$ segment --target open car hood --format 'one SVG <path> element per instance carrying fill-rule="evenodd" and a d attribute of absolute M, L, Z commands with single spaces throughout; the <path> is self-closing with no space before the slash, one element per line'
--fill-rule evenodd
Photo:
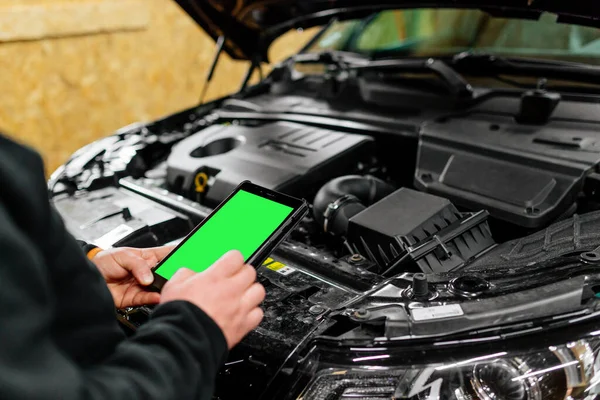
<path fill-rule="evenodd" d="M 360 18 L 381 10 L 399 8 L 479 8 L 494 15 L 519 18 L 536 19 L 544 12 L 556 13 L 559 17 L 557 21 L 585 25 L 600 26 L 600 7 L 593 1 L 575 0 L 571 1 L 559 0 L 432 0 L 407 1 L 347 0 L 175 0 L 215 41 L 220 36 L 225 36 L 224 49 L 232 58 L 259 61 L 268 61 L 267 50 L 274 39 L 293 28 L 305 28 L 324 24 L 333 17 L 341 19 Z"/>

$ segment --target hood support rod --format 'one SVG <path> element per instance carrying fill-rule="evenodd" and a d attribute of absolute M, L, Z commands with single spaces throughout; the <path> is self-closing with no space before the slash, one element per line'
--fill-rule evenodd
<path fill-rule="evenodd" d="M 200 98 L 199 105 L 203 104 L 211 81 L 214 75 L 221 53 L 222 53 L 225 41 L 225 36 L 221 35 L 218 39 L 216 45 L 216 50 L 204 84 Z"/>
<path fill-rule="evenodd" d="M 261 61 L 259 57 L 253 57 L 251 63 L 251 64 L 242 82 L 242 83 L 241 87 L 239 91 L 242 92 L 245 90 L 248 85 L 249 81 L 250 81 L 255 70 L 258 69 L 260 81 L 261 80 L 262 82 L 263 78 L 263 73 L 261 63 Z"/>

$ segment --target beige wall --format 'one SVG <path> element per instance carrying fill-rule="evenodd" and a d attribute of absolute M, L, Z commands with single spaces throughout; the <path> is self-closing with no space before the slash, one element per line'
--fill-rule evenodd
<path fill-rule="evenodd" d="M 45 158 L 49 174 L 76 149 L 100 136 L 108 134 L 120 127 L 136 121 L 153 119 L 195 105 L 201 92 L 207 69 L 213 55 L 214 43 L 172 0 L 119 0 L 0 0 L 0 130 L 37 148 Z M 208 99 L 227 94 L 238 88 L 247 67 L 246 62 L 235 62 L 223 55 L 208 94 Z M 309 38 L 313 32 L 291 32 L 272 46 L 272 58 L 279 59 L 290 54 Z M 121 2 L 113 9 L 107 7 L 112 3 Z M 8 31 L 14 35 L 3 36 Z"/>

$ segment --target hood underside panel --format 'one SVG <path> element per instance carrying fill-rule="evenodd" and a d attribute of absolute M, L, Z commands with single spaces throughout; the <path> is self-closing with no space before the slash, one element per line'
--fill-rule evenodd
<path fill-rule="evenodd" d="M 473 8 L 482 9 L 493 15 L 518 18 L 537 19 L 541 13 L 547 12 L 559 14 L 558 22 L 565 22 L 595 26 L 600 24 L 600 10 L 593 2 L 554 0 L 465 0 L 459 1 L 443 0 L 407 1 L 306 0 L 175 0 L 215 41 L 220 36 L 225 36 L 224 50 L 233 58 L 250 60 L 267 61 L 267 49 L 274 39 L 292 28 L 305 28 L 325 24 L 332 18 L 344 19 L 361 18 L 382 10 L 399 8 Z"/>

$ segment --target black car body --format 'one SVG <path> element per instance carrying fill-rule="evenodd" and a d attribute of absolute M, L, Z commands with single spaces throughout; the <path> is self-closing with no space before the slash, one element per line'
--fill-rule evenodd
<path fill-rule="evenodd" d="M 244 179 L 309 200 L 313 211 L 257 272 L 267 291 L 264 322 L 232 351 L 218 378 L 216 398 L 223 399 L 596 399 L 600 392 L 600 172 L 600 66 L 595 65 L 600 10 L 594 2 L 536 1 L 222 1 L 178 0 L 179 4 L 233 57 L 252 61 L 248 75 L 266 61 L 269 43 L 290 29 L 324 26 L 302 52 L 277 65 L 265 79 L 251 87 L 246 79 L 239 93 L 148 123 L 134 124 L 81 149 L 49 179 L 50 195 L 73 235 L 101 246 L 155 246 L 180 240 Z M 363 36 L 396 9 L 427 8 L 436 21 L 453 21 L 446 33 L 415 34 L 410 41 L 377 47 Z M 151 306 L 119 310 L 119 320 L 130 333 L 147 320 Z M 463 28 L 473 33 L 473 40 L 458 40 Z M 506 45 L 515 37 L 534 47 Z M 494 40 L 482 39 L 484 30 L 494 30 Z M 552 42 L 553 38 L 566 44 L 562 50 Z"/>

